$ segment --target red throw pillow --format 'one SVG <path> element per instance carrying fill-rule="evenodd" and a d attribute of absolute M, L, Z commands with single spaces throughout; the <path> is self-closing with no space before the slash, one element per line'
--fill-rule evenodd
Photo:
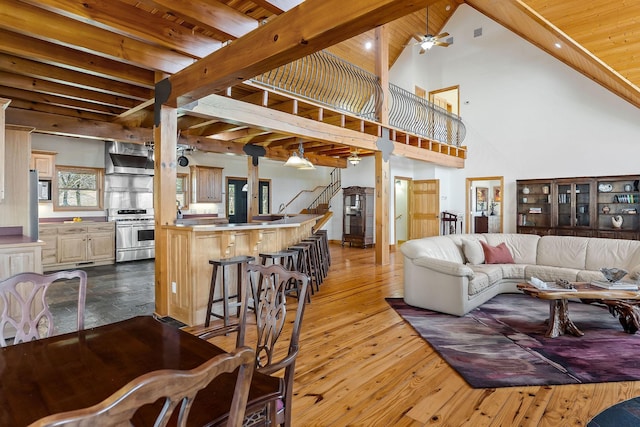
<path fill-rule="evenodd" d="M 485 264 L 515 264 L 514 260 L 510 252 L 505 243 L 501 243 L 495 247 L 489 245 L 482 241 L 480 241 L 482 246 L 485 257 Z"/>

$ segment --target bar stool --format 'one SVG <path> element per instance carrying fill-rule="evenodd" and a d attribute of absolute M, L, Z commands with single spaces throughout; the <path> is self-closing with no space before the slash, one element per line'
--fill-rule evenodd
<path fill-rule="evenodd" d="M 247 263 L 255 260 L 254 256 L 237 256 L 235 257 L 218 259 L 208 261 L 213 266 L 207 310 L 205 322 L 205 328 L 210 325 L 211 316 L 223 319 L 224 327 L 229 327 L 229 307 L 234 306 L 238 309 L 236 314 L 239 318 L 240 305 L 242 298 L 242 270 Z M 229 266 L 237 265 L 236 291 L 236 295 L 230 295 L 226 272 Z M 222 297 L 214 299 L 215 288 L 218 281 L 218 271 L 220 271 L 220 280 L 222 287 Z M 223 315 L 213 312 L 213 304 L 223 301 Z M 230 303 L 230 299 L 236 299 L 236 303 Z"/>
<path fill-rule="evenodd" d="M 276 264 L 280 264 L 284 267 L 289 270 L 295 270 L 297 262 L 297 252 L 288 250 L 282 250 L 284 251 L 261 253 L 259 255 L 261 264 L 264 265 Z"/>
<path fill-rule="evenodd" d="M 329 266 L 330 264 L 329 260 L 328 245 L 326 240 L 326 236 L 316 231 L 311 237 L 318 241 L 318 247 L 320 255 L 324 277 L 328 276 Z"/>
<path fill-rule="evenodd" d="M 315 246 L 315 251 L 317 259 L 318 268 L 321 276 L 320 283 L 322 283 L 323 279 L 327 276 L 327 272 L 328 268 L 327 269 L 325 257 L 322 249 L 322 245 L 320 241 L 321 237 L 313 234 L 302 241 L 307 241 L 313 243 Z"/>
<path fill-rule="evenodd" d="M 288 249 L 277 252 L 261 253 L 259 255 L 261 265 L 279 264 L 288 270 L 293 271 L 297 271 L 298 261 L 298 251 Z M 297 283 L 289 283 L 286 292 L 287 296 L 295 292 L 295 297 L 298 298 L 299 294 L 298 284 Z M 259 281 L 259 286 L 262 288 L 263 278 L 261 275 Z M 307 293 L 308 297 L 308 301 L 310 301 L 310 297 Z"/>
<path fill-rule="evenodd" d="M 296 271 L 300 272 L 304 274 L 309 277 L 309 282 L 311 282 L 311 263 L 309 251 L 309 245 L 300 244 L 288 247 L 288 250 L 292 250 L 297 252 L 297 258 Z M 315 294 L 315 290 L 311 284 L 311 294 L 307 292 L 307 301 L 311 302 L 310 295 Z M 296 293 L 296 297 L 298 296 Z"/>
<path fill-rule="evenodd" d="M 329 248 L 328 235 L 328 231 L 324 229 L 320 229 L 315 231 L 315 234 L 319 235 L 322 237 L 322 241 L 326 251 L 327 261 L 328 261 L 328 265 L 331 265 L 331 254 Z"/>
<path fill-rule="evenodd" d="M 308 246 L 309 250 L 311 263 L 310 262 L 311 270 L 310 276 L 316 284 L 316 289 L 319 290 L 319 285 L 323 282 L 323 278 L 321 270 L 319 256 L 317 248 L 317 244 L 315 240 L 308 239 L 304 239 L 298 244 L 300 245 L 304 244 Z"/>

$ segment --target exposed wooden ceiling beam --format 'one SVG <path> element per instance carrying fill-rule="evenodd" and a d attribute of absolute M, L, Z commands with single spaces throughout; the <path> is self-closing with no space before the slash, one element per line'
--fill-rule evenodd
<path fill-rule="evenodd" d="M 153 93 L 150 89 L 112 80 L 67 69 L 6 54 L 0 53 L 0 71 L 4 71 L 15 74 L 37 78 L 44 80 L 67 85 L 73 87 L 102 92 L 108 94 L 140 101 L 145 101 L 153 98 Z"/>
<path fill-rule="evenodd" d="M 113 43 L 114 33 L 95 26 L 47 11 L 41 10 L 16 0 L 4 0 L 0 10 L 0 24 L 3 28 L 40 39 L 64 45 L 75 46 L 85 51 L 125 63 L 168 73 L 174 73 L 183 69 L 194 62 L 193 58 L 145 43 L 131 37 L 118 36 L 118 43 Z"/>
<path fill-rule="evenodd" d="M 301 4 L 208 56 L 168 78 L 168 82 L 162 82 L 159 86 L 170 93 L 161 93 L 163 103 L 173 106 L 182 106 L 210 94 L 222 92 L 225 88 L 334 44 L 425 7 L 436 0 L 353 0 L 346 2 L 342 0 L 307 0 Z"/>
<path fill-rule="evenodd" d="M 12 54 L 19 57 L 36 59 L 44 63 L 58 65 L 69 69 L 78 70 L 98 76 L 107 77 L 120 82 L 125 82 L 150 88 L 154 88 L 154 72 L 135 66 L 125 66 L 121 63 L 110 59 L 91 54 L 12 32 L 0 28 L 0 51 Z"/>
<path fill-rule="evenodd" d="M 63 97 L 52 94 L 35 92 L 22 89 L 18 89 L 14 87 L 0 86 L 0 94 L 4 97 L 11 99 L 19 99 L 30 102 L 63 107 L 74 111 L 85 111 L 103 114 L 103 119 L 116 116 L 122 110 L 109 106 L 87 102 L 81 99 L 76 99 Z M 2 74 L 0 72 L 0 81 L 4 81 Z M 72 113 L 67 113 L 64 115 L 75 115 Z"/>
<path fill-rule="evenodd" d="M 61 107 L 49 104 L 45 104 L 40 102 L 29 101 L 24 99 L 14 98 L 11 99 L 11 106 L 17 110 L 27 110 L 51 114 L 52 115 L 65 116 L 69 116 L 82 119 L 97 121 L 107 121 L 111 116 L 77 109 L 71 110 L 67 107 Z M 4 97 L 2 94 L 2 87 L 0 87 L 0 97 Z M 37 127 L 32 126 L 33 127 L 37 129 Z"/>
<path fill-rule="evenodd" d="M 296 6 L 302 2 L 302 0 L 253 0 L 256 4 L 262 7 L 272 13 L 278 15 L 289 10 Z"/>
<path fill-rule="evenodd" d="M 4 85 L 20 89 L 33 91 L 44 94 L 55 95 L 64 98 L 82 100 L 91 103 L 100 104 L 110 107 L 112 112 L 117 115 L 124 111 L 125 108 L 132 108 L 137 104 L 134 100 L 121 98 L 113 95 L 102 93 L 80 88 L 76 88 L 57 83 L 42 80 L 0 71 L 0 81 Z"/>
<path fill-rule="evenodd" d="M 78 118 L 62 116 L 39 112 L 21 110 L 10 107 L 6 111 L 6 123 L 19 126 L 28 126 L 33 127 L 33 124 L 37 124 L 37 132 L 59 135 L 90 138 L 104 140 L 114 140 L 126 142 L 141 143 L 153 140 L 153 130 L 148 128 L 129 128 L 119 124 L 100 121 L 86 120 Z"/>
<path fill-rule="evenodd" d="M 162 17 L 157 14 L 146 14 L 143 25 L 140 21 L 140 9 L 132 5 L 116 0 L 105 1 L 101 0 L 21 0 L 36 6 L 78 20 L 86 21 L 122 35 L 132 35 L 138 38 L 196 58 L 203 57 L 220 48 L 222 43 L 196 32 L 190 31 L 186 28 Z"/>
<path fill-rule="evenodd" d="M 169 10 L 174 14 L 188 21 L 197 23 L 201 27 L 218 34 L 222 34 L 227 39 L 236 39 L 242 36 L 258 27 L 257 21 L 220 2 L 213 0 L 206 2 L 194 0 L 153 0 L 150 2 L 162 9 Z"/>

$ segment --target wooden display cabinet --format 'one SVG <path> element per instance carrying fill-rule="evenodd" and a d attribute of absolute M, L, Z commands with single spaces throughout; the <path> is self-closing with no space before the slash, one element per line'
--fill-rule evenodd
<path fill-rule="evenodd" d="M 374 189 L 369 187 L 364 187 L 355 186 L 351 187 L 343 188 L 343 227 L 342 246 L 347 242 L 351 245 L 355 244 L 364 248 L 374 244 Z"/>
<path fill-rule="evenodd" d="M 640 175 L 625 175 L 621 176 L 610 176 L 532 180 L 517 180 L 517 232 L 542 235 L 549 234 L 638 240 L 640 236 L 640 221 L 638 214 L 640 207 L 640 193 L 638 187 Z"/>
<path fill-rule="evenodd" d="M 517 229 L 518 233 L 534 234 L 543 235 L 552 234 L 552 201 L 555 195 L 551 180 L 519 180 L 517 183 Z"/>

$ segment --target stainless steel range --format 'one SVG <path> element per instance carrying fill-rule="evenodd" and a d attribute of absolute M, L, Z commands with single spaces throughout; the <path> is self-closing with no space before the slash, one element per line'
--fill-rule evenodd
<path fill-rule="evenodd" d="M 153 198 L 153 167 L 152 154 L 147 147 L 139 144 L 112 142 L 105 142 L 105 204 L 108 220 L 116 222 L 116 262 L 155 258 L 155 244 Z"/>
<path fill-rule="evenodd" d="M 108 219 L 114 221 L 116 225 L 116 262 L 119 262 L 155 258 L 155 249 L 154 216 L 153 209 L 108 209 Z"/>

